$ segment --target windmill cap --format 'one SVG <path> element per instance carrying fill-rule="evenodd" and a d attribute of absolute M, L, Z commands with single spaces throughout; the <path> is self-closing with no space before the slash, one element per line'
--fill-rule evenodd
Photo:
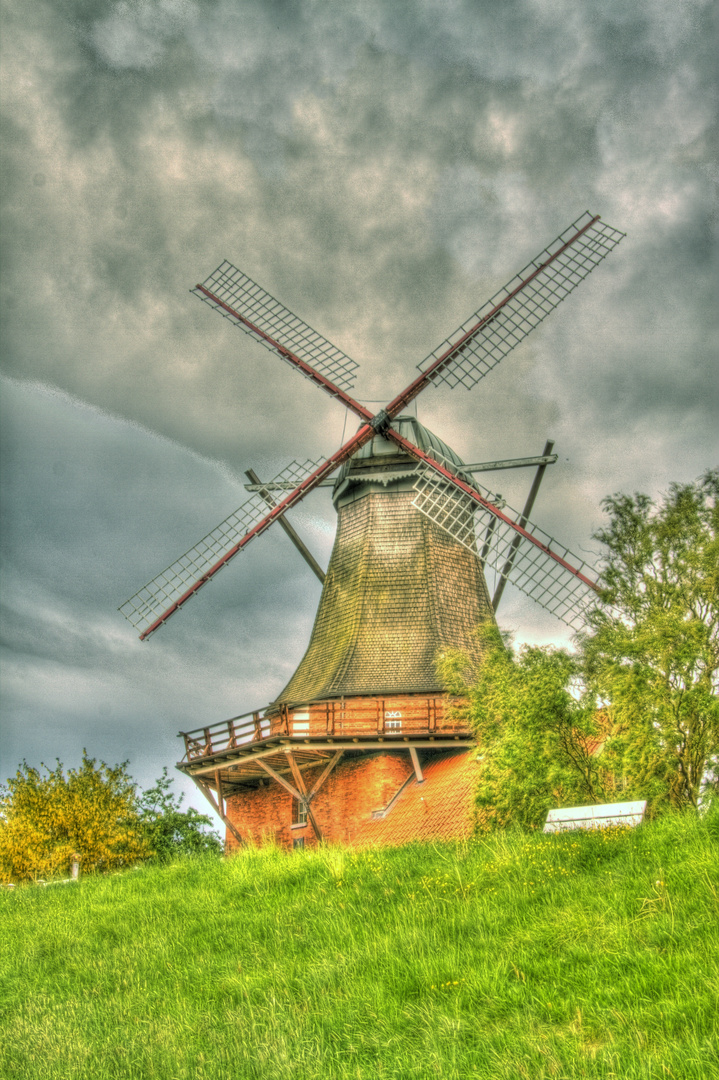
<path fill-rule="evenodd" d="M 374 491 L 385 490 L 391 485 L 393 490 L 411 489 L 414 482 L 415 459 L 403 451 L 391 440 L 377 434 L 341 467 L 333 491 L 333 502 L 338 510 L 344 505 Z M 392 420 L 392 426 L 399 434 L 439 460 L 460 470 L 466 463 L 447 445 L 413 416 L 403 415 Z"/>

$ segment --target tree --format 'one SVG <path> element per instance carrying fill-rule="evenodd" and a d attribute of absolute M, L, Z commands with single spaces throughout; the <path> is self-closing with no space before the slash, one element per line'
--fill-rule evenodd
<path fill-rule="evenodd" d="M 0 792 L 0 872 L 5 879 L 30 880 L 68 873 L 74 858 L 79 855 L 83 871 L 107 870 L 127 866 L 149 856 L 151 852 L 136 811 L 135 786 L 127 772 L 127 762 L 112 767 L 102 762 L 98 765 L 84 750 L 80 767 L 65 774 L 59 760 L 52 771 L 43 765 L 46 775 L 23 762 L 16 774 Z"/>
<path fill-rule="evenodd" d="M 514 822 L 530 828 L 543 824 L 548 810 L 554 806 L 601 802 L 607 798 L 607 780 L 594 753 L 600 731 L 596 710 L 576 693 L 576 684 L 582 673 L 579 659 L 560 649 L 523 646 L 515 656 L 508 635 L 501 635 L 495 625 L 479 629 L 481 660 L 476 669 L 468 670 L 464 654 L 448 650 L 438 661 L 439 672 L 451 693 L 467 701 L 466 714 L 477 736 L 479 769 L 476 797 L 479 827 L 500 827 Z"/>
<path fill-rule="evenodd" d="M 138 801 L 139 816 L 144 828 L 144 834 L 156 858 L 164 861 L 179 855 L 213 853 L 219 854 L 222 850 L 222 843 L 216 832 L 206 832 L 204 827 L 212 823 L 210 818 L 191 807 L 186 812 L 180 809 L 184 797 L 181 793 L 179 798 L 170 790 L 172 782 L 169 778 L 165 767 L 162 775 L 152 787 L 143 792 Z"/>
<path fill-rule="evenodd" d="M 719 746 L 719 470 L 711 470 L 694 484 L 673 484 L 663 504 L 657 507 L 647 495 L 613 495 L 602 503 L 610 516 L 609 525 L 594 536 L 605 546 L 601 603 L 589 617 L 589 632 L 581 636 L 584 675 L 589 688 L 606 707 L 613 729 L 605 750 L 606 766 L 622 776 L 626 797 L 647 798 L 651 809 L 698 807 L 703 781 L 706 789 L 717 790 L 716 766 Z"/>
<path fill-rule="evenodd" d="M 646 495 L 614 495 L 603 502 L 610 524 L 594 535 L 604 546 L 600 601 L 588 616 L 588 631 L 578 636 L 579 652 L 525 646 L 515 655 L 495 626 L 480 629 L 483 659 L 476 671 L 468 672 L 468 658 L 451 651 L 439 659 L 439 669 L 451 693 L 467 700 L 466 712 L 477 734 L 480 767 L 477 796 L 480 818 L 485 824 L 538 826 L 551 806 L 646 798 L 650 816 L 668 809 L 696 808 L 719 789 L 719 471 L 713 470 L 692 485 L 673 485 L 659 508 Z"/>
<path fill-rule="evenodd" d="M 52 771 L 42 764 L 45 774 L 23 762 L 16 775 L 0 791 L 0 877 L 6 880 L 28 881 L 68 874 L 72 863 L 78 856 L 83 873 L 101 872 L 129 867 L 137 862 L 200 853 L 218 853 L 223 849 L 217 834 L 204 831 L 211 819 L 193 809 L 181 811 L 182 796 L 173 795 L 166 767 L 154 786 L 139 795 L 125 763 L 113 767 L 90 758 L 84 750 L 80 767 L 66 772 L 59 760 Z"/>

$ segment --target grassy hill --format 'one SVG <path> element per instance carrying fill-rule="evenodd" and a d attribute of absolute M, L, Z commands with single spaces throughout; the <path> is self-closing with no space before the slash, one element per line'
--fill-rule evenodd
<path fill-rule="evenodd" d="M 702 1080 L 719 1076 L 719 822 L 675 818 L 639 829 L 556 836 L 504 834 L 462 844 L 354 852 L 335 848 L 305 852 L 249 851 L 227 860 L 185 861 L 57 887 L 4 890 L 0 896 L 0 1075 L 10 1077 L 162 1080 L 406 1078 L 663 1078 Z"/>

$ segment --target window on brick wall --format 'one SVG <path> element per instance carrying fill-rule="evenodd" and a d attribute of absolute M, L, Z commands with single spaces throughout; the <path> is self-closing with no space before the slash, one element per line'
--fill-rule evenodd
<path fill-rule="evenodd" d="M 402 728 L 401 712 L 394 710 L 385 713 L 385 732 L 401 732 Z"/>
<path fill-rule="evenodd" d="M 301 826 L 305 826 L 307 823 L 307 810 L 306 806 L 299 802 L 296 798 L 292 798 L 292 825 Z"/>
<path fill-rule="evenodd" d="M 305 840 L 304 837 L 295 837 L 293 840 L 293 848 L 304 848 L 305 844 Z"/>

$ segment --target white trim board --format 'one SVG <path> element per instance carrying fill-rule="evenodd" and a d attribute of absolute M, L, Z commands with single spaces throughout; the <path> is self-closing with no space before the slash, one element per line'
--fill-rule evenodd
<path fill-rule="evenodd" d="M 543 832 L 550 833 L 581 828 L 598 828 L 610 826 L 618 826 L 632 827 L 641 823 L 646 807 L 646 801 L 641 801 L 556 809 L 549 811 Z"/>

